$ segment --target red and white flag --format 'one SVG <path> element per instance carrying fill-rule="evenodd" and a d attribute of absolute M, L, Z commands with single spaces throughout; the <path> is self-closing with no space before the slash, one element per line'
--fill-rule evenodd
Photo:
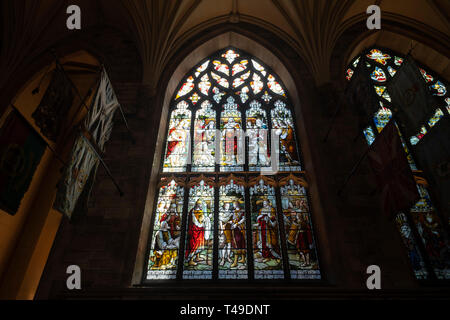
<path fill-rule="evenodd" d="M 378 185 L 381 190 L 382 204 L 383 212 L 389 217 L 393 217 L 398 213 L 402 211 L 408 211 L 420 198 L 414 178 L 409 166 L 397 129 L 393 120 L 391 120 L 382 131 L 371 146 L 368 152 L 368 156 L 377 178 Z"/>

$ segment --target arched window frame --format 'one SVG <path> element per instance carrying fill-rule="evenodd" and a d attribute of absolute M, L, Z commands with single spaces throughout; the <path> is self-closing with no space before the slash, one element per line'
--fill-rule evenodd
<path fill-rule="evenodd" d="M 396 110 L 391 106 L 392 101 L 388 91 L 387 86 L 403 64 L 405 57 L 387 48 L 377 46 L 366 49 L 353 58 L 346 71 L 346 81 L 350 82 L 358 69 L 362 71 L 374 88 L 370 91 L 375 101 L 380 103 L 380 110 L 384 110 L 395 122 L 412 172 L 416 180 L 421 200 L 411 208 L 410 212 L 399 212 L 395 218 L 395 222 L 398 228 L 403 242 L 409 248 L 408 255 L 412 261 L 411 250 L 417 253 L 416 259 L 420 260 L 420 268 L 416 265 L 417 269 L 412 268 L 415 276 L 420 282 L 433 283 L 443 282 L 450 280 L 450 270 L 448 266 L 441 272 L 433 267 L 427 254 L 423 239 L 412 216 L 412 212 L 417 209 L 417 205 L 426 199 L 437 214 L 444 240 L 448 243 L 449 235 L 448 225 L 445 218 L 434 205 L 438 202 L 428 184 L 425 173 L 416 166 L 415 145 L 423 139 L 428 139 L 427 135 L 439 121 L 445 118 L 450 119 L 450 93 L 448 92 L 449 84 L 434 72 L 430 72 L 428 67 L 424 66 L 417 62 L 416 63 L 428 88 L 433 95 L 438 96 L 438 104 L 436 108 L 442 110 L 443 115 L 430 126 L 430 123 L 434 117 L 424 123 L 420 133 L 408 138 L 404 133 L 403 125 L 396 115 Z M 363 133 L 369 146 L 370 146 L 388 122 L 386 118 L 382 124 L 377 127 L 374 114 L 369 117 L 368 121 L 369 125 L 364 129 Z M 383 70 L 386 81 L 380 82 L 370 76 L 377 66 Z M 383 59 L 385 63 L 368 57 L 374 49 L 390 57 L 390 59 Z M 432 85 L 438 82 L 442 85 L 445 93 L 438 95 L 437 89 L 431 89 Z M 386 87 L 382 94 L 377 91 L 376 86 Z M 423 187 L 428 195 L 423 197 Z M 409 230 L 408 235 L 404 233 L 405 228 Z M 393 68 L 395 72 L 391 73 Z M 359 68 L 360 64 L 364 64 Z"/>
<path fill-rule="evenodd" d="M 245 187 L 245 212 L 247 233 L 251 235 L 250 216 L 250 199 L 249 190 L 252 181 L 258 180 L 271 181 L 276 191 L 276 201 L 274 205 L 277 212 L 278 228 L 282 253 L 282 261 L 283 279 L 291 279 L 291 275 L 285 241 L 286 237 L 282 215 L 280 192 L 280 187 L 286 184 L 288 180 L 300 181 L 306 190 L 305 197 L 307 202 L 309 223 L 312 232 L 314 251 L 316 257 L 317 267 L 313 275 L 308 277 L 307 272 L 303 278 L 297 281 L 316 281 L 323 278 L 320 271 L 320 260 L 317 254 L 317 242 L 314 235 L 311 202 L 304 170 L 296 170 L 281 172 L 271 176 L 260 175 L 257 171 L 250 171 L 248 164 L 248 142 L 246 137 L 245 150 L 245 160 L 244 171 L 220 171 L 220 165 L 215 164 L 215 170 L 211 172 L 207 171 L 192 171 L 192 164 L 188 164 L 185 171 L 179 172 L 164 172 L 164 163 L 167 145 L 163 145 L 163 151 L 161 155 L 160 182 L 157 189 L 174 181 L 184 187 L 184 203 L 182 215 L 181 239 L 186 240 L 186 233 L 188 214 L 187 202 L 190 186 L 201 181 L 209 181 L 210 185 L 214 187 L 215 198 L 214 209 L 214 231 L 213 270 L 211 278 L 206 279 L 219 280 L 218 255 L 218 249 L 217 245 L 219 188 L 225 181 L 236 180 Z M 287 109 L 291 112 L 295 146 L 298 156 L 299 166 L 303 164 L 301 152 L 298 146 L 298 141 L 295 114 L 287 91 L 281 80 L 277 83 L 285 95 L 279 96 L 271 91 L 266 81 L 258 94 L 254 94 L 250 86 L 250 82 L 253 74 L 240 86 L 227 92 L 223 87 L 219 89 L 225 92 L 219 104 L 212 99 L 193 89 L 178 100 L 177 95 L 190 76 L 206 62 L 210 60 L 208 67 L 200 72 L 196 77 L 196 82 L 206 74 L 212 71 L 227 80 L 231 87 L 233 76 L 228 76 L 214 70 L 211 63 L 218 54 L 231 49 L 243 56 L 249 57 L 263 67 L 268 75 L 274 75 L 278 79 L 275 73 L 256 57 L 248 54 L 234 47 L 227 47 L 210 56 L 199 63 L 185 76 L 176 89 L 169 108 L 167 128 L 166 127 L 164 142 L 167 143 L 171 115 L 181 100 L 188 101 L 191 94 L 197 93 L 200 98 L 196 103 L 188 102 L 191 112 L 190 149 L 192 158 L 194 153 L 193 146 L 195 118 L 196 113 L 201 109 L 202 103 L 208 100 L 212 103 L 212 108 L 216 113 L 216 129 L 220 124 L 220 116 L 223 103 L 227 97 L 233 96 L 238 104 L 242 119 L 243 129 L 247 130 L 246 112 L 252 102 L 256 100 L 262 104 L 262 110 L 266 111 L 268 125 L 272 127 L 271 111 L 276 100 L 285 103 Z M 251 239 L 247 239 L 248 278 L 244 280 L 255 280 L 253 265 L 252 244 Z M 175 276 L 166 279 L 184 280 L 183 273 L 185 259 L 181 258 L 178 262 Z M 240 101 L 238 96 L 234 92 L 239 91 L 246 86 L 249 87 L 248 97 L 245 102 Z M 151 218 L 148 248 L 151 248 L 154 230 L 156 214 Z M 155 279 L 146 279 L 148 268 L 146 264 L 143 279 L 143 283 L 155 283 Z M 273 97 L 268 102 L 264 103 L 262 97 L 268 93 Z M 219 87 L 209 75 L 209 79 L 212 84 L 208 90 L 212 91 L 214 87 Z M 182 241 L 179 248 L 180 256 L 185 250 L 186 244 Z M 158 201 L 158 192 L 155 192 L 155 209 Z M 147 250 L 146 262 L 150 260 L 150 250 Z M 254 71 L 259 77 L 264 77 L 261 71 Z M 246 73 L 247 69 L 236 74 L 240 75 Z M 268 277 L 265 279 L 278 279 L 275 277 Z M 270 142 L 268 148 L 271 153 Z M 271 133 L 269 129 L 269 142 Z M 253 64 L 250 59 L 248 64 Z"/>

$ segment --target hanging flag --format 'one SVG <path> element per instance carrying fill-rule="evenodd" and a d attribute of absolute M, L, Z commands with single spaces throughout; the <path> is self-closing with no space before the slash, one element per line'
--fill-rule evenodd
<path fill-rule="evenodd" d="M 0 130 L 0 208 L 13 215 L 17 213 L 22 199 L 29 187 L 37 167 L 44 153 L 46 146 L 45 142 L 34 130 L 16 111 L 12 111 L 8 116 L 4 124 Z"/>
<path fill-rule="evenodd" d="M 72 149 L 70 161 L 64 171 L 62 178 L 58 184 L 57 195 L 53 207 L 70 218 L 71 218 L 73 211 L 90 175 L 92 170 L 96 170 L 99 163 L 99 160 L 84 136 L 80 135 L 75 142 L 73 149 Z"/>
<path fill-rule="evenodd" d="M 407 137 L 413 136 L 419 132 L 421 127 L 434 113 L 437 105 L 435 100 L 428 90 L 418 67 L 412 58 L 408 56 L 401 67 L 392 79 L 387 85 L 387 89 L 391 96 L 397 117 L 404 127 L 403 128 Z"/>
<path fill-rule="evenodd" d="M 359 63 L 349 84 L 346 89 L 345 94 L 347 102 L 352 111 L 352 114 L 358 117 L 359 127 L 358 131 L 365 129 L 379 108 L 379 103 L 374 93 L 374 87 L 367 70 L 365 59 Z"/>
<path fill-rule="evenodd" d="M 427 179 L 436 195 L 443 213 L 450 217 L 450 130 L 450 118 L 447 117 L 440 120 L 417 145 L 413 146 L 416 161 L 419 166 L 424 172 L 426 175 Z"/>
<path fill-rule="evenodd" d="M 72 86 L 67 76 L 58 64 L 53 73 L 52 79 L 39 105 L 32 115 L 33 118 L 36 124 L 40 129 L 43 135 L 52 141 L 56 142 L 57 139 L 60 135 L 68 113 L 73 104 L 74 96 L 72 90 Z"/>
<path fill-rule="evenodd" d="M 368 153 L 368 157 L 370 161 L 376 177 L 378 185 L 381 191 L 382 203 L 382 209 L 385 215 L 391 218 L 401 211 L 410 209 L 420 198 L 417 189 L 416 184 L 408 163 L 399 135 L 398 131 L 393 120 L 391 120 L 382 131 L 370 147 Z"/>
<path fill-rule="evenodd" d="M 111 83 L 105 69 L 103 69 L 96 97 L 90 109 L 85 121 L 85 128 L 93 136 L 93 142 L 95 142 L 101 151 L 104 151 L 105 145 L 109 139 L 112 131 L 113 123 L 113 119 L 116 111 L 120 106 L 117 98 L 115 94 Z"/>
<path fill-rule="evenodd" d="M 95 98 L 92 103 L 84 122 L 84 127 L 81 133 L 77 139 L 72 150 L 70 163 L 63 173 L 63 177 L 58 185 L 58 190 L 56 199 L 54 204 L 54 208 L 71 218 L 74 210 L 77 206 L 77 202 L 82 194 L 81 200 L 86 202 L 90 194 L 82 191 L 87 187 L 90 191 L 95 178 L 94 176 L 100 161 L 97 153 L 105 151 L 105 144 L 109 139 L 112 131 L 113 123 L 113 119 L 116 111 L 120 106 L 107 74 L 105 70 L 103 69 Z M 86 207 L 83 204 L 77 207 Z"/>

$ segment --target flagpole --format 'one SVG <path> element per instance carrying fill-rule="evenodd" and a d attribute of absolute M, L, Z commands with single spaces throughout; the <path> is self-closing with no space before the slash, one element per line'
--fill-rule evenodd
<path fill-rule="evenodd" d="M 122 108 L 120 104 L 119 105 L 119 110 L 126 127 L 128 131 L 133 144 L 136 144 L 136 140 L 135 139 L 130 128 L 129 129 L 128 123 L 125 116 Z"/>
<path fill-rule="evenodd" d="M 347 176 L 343 184 L 339 190 L 337 194 L 340 195 L 347 185 L 351 178 L 352 178 L 356 171 L 359 167 L 364 159 L 367 155 L 370 149 L 370 146 L 369 146 L 362 155 L 353 167 L 349 174 Z"/>
<path fill-rule="evenodd" d="M 129 134 L 133 144 L 137 143 L 130 128 L 129 127 L 128 122 L 123 111 L 121 104 L 119 102 L 118 106 L 122 119 L 124 122 L 127 130 Z M 106 68 L 102 62 L 101 67 L 102 65 L 102 70 L 104 70 L 107 75 L 108 73 L 106 69 Z M 110 80 L 110 84 L 113 89 L 114 93 L 117 99 L 117 97 L 114 88 Z"/>
<path fill-rule="evenodd" d="M 323 142 L 327 142 L 329 135 L 331 132 L 334 126 L 335 121 L 340 110 L 341 106 L 341 102 L 339 101 L 338 105 L 332 117 L 330 125 L 328 130 L 323 140 Z"/>
<path fill-rule="evenodd" d="M 81 131 L 81 135 L 85 141 L 86 141 L 97 157 L 105 170 L 110 179 L 111 179 L 113 183 L 116 187 L 121 197 L 123 197 L 124 193 L 112 175 L 112 174 L 96 147 L 90 140 L 83 131 L 79 130 Z"/>

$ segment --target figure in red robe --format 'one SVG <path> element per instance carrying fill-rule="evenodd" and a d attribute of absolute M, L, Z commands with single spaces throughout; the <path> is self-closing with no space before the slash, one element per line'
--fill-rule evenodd
<path fill-rule="evenodd" d="M 200 250 L 204 247 L 205 241 L 204 215 L 200 199 L 199 201 L 198 199 L 193 209 L 189 212 L 188 235 L 188 246 L 185 257 L 187 260 L 189 266 L 196 266 L 200 259 Z"/>

